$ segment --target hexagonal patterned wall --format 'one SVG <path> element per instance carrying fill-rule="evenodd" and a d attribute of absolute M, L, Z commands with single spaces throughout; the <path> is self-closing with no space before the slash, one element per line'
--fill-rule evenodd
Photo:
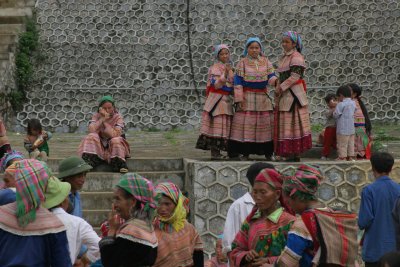
<path fill-rule="evenodd" d="M 218 235 L 223 232 L 224 224 L 228 209 L 231 203 L 243 195 L 250 189 L 246 175 L 250 163 L 240 162 L 227 163 L 215 162 L 206 162 L 187 160 L 186 162 L 188 173 L 187 181 L 192 181 L 193 184 L 187 185 L 194 199 L 191 199 L 191 208 L 194 212 L 192 219 L 204 242 L 206 253 L 210 256 L 214 251 L 214 243 Z M 331 207 L 358 212 L 362 188 L 367 184 L 373 181 L 373 177 L 370 162 L 364 161 L 356 164 L 352 163 L 340 163 L 335 165 L 328 163 L 318 163 L 324 176 L 324 180 L 320 187 L 318 192 L 319 198 L 322 202 Z M 292 174 L 298 164 L 292 165 L 277 162 L 276 166 L 281 172 L 288 175 Z M 400 182 L 400 161 L 396 161 L 391 176 L 395 181 Z"/>
<path fill-rule="evenodd" d="M 24 126 L 28 117 L 39 117 L 45 127 L 54 128 L 58 131 L 70 131 L 83 130 L 99 96 L 103 94 L 113 94 L 129 128 L 155 128 L 166 129 L 176 126 L 190 128 L 199 126 L 207 70 L 212 62 L 211 49 L 214 44 L 224 42 L 232 47 L 233 61 L 237 62 L 242 53 L 245 40 L 251 36 L 258 35 L 263 41 L 267 56 L 275 63 L 281 53 L 280 40 L 282 32 L 294 29 L 302 34 L 308 67 L 306 78 L 309 87 L 308 95 L 311 100 L 312 120 L 322 122 L 324 105 L 323 97 L 343 83 L 356 82 L 364 86 L 364 94 L 372 119 L 397 121 L 400 117 L 399 89 L 400 85 L 400 45 L 398 41 L 400 34 L 400 10 L 398 1 L 390 0 L 367 1 L 363 0 L 336 1 L 330 0 L 230 0 L 191 0 L 188 8 L 186 0 L 39 0 L 37 4 L 37 19 L 40 26 L 42 48 L 47 59 L 36 72 L 38 83 L 29 94 L 30 101 L 18 115 L 19 122 Z"/>

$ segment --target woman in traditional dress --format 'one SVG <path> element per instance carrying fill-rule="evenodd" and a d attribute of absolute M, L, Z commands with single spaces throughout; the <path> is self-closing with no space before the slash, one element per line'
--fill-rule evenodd
<path fill-rule="evenodd" d="M 110 96 L 104 96 L 99 101 L 98 112 L 94 114 L 89 124 L 89 133 L 81 142 L 78 152 L 85 161 L 90 165 L 94 167 L 103 163 L 109 163 L 112 167 L 114 171 L 118 171 L 122 173 L 128 172 L 126 161 L 126 158 L 130 157 L 130 148 L 125 138 L 124 131 L 125 123 L 120 113 L 116 109 L 114 99 Z"/>
<path fill-rule="evenodd" d="M 281 198 L 282 188 L 282 176 L 276 171 L 272 169 L 264 169 L 256 178 L 253 189 L 253 196 L 256 206 L 244 222 L 240 230 L 232 244 L 232 251 L 229 256 L 230 258 L 231 266 L 260 266 L 264 264 L 273 264 L 281 253 L 285 247 L 288 233 L 291 226 L 295 220 L 294 216 L 285 211 L 283 207 L 277 207 L 277 201 Z"/>
<path fill-rule="evenodd" d="M 203 245 L 199 234 L 193 225 L 187 222 L 186 218 L 189 211 L 188 205 L 189 201 L 181 192 L 177 185 L 170 182 L 165 182 L 157 185 L 155 190 L 157 194 L 158 205 L 157 206 L 157 215 L 154 224 L 155 230 L 158 240 L 158 252 L 157 259 L 154 266 L 163 266 L 167 267 L 171 266 L 182 267 L 191 266 L 200 267 L 204 267 Z"/>
<path fill-rule="evenodd" d="M 250 154 L 255 154 L 264 155 L 268 160 L 273 152 L 273 106 L 268 94 L 267 86 L 271 85 L 275 86 L 277 81 L 272 64 L 263 54 L 263 50 L 261 42 L 258 37 L 252 37 L 247 40 L 244 52 L 244 58 L 240 60 L 236 68 L 236 72 L 234 82 L 234 101 L 237 107 L 236 112 L 233 117 L 229 149 L 229 154 L 233 156 L 238 154 L 242 154 L 242 159 L 247 160 Z"/>
<path fill-rule="evenodd" d="M 349 84 L 352 90 L 352 98 L 356 104 L 356 110 L 354 114 L 355 138 L 354 146 L 355 148 L 355 154 L 358 159 L 366 159 L 366 149 L 369 143 L 372 129 L 372 125 L 365 105 L 361 98 L 362 89 L 359 85 L 355 84 Z"/>
<path fill-rule="evenodd" d="M 277 71 L 279 74 L 279 84 L 276 88 L 276 94 L 278 106 L 279 114 L 275 132 L 277 133 L 277 146 L 275 149 L 277 156 L 286 157 L 292 161 L 300 161 L 300 154 L 304 152 L 312 147 L 311 127 L 310 122 L 304 77 L 305 65 L 304 57 L 301 53 L 303 48 L 301 38 L 299 34 L 293 31 L 289 31 L 283 34 L 282 45 L 284 52 L 283 56 L 279 59 L 279 67 Z"/>
<path fill-rule="evenodd" d="M 202 116 L 202 122 L 200 130 L 200 136 L 197 141 L 196 148 L 206 150 L 211 150 L 211 155 L 212 159 L 220 159 L 223 157 L 219 151 L 227 151 L 228 138 L 230 134 L 231 122 L 233 114 L 233 101 L 232 97 L 233 89 L 233 81 L 234 75 L 230 63 L 230 52 L 228 46 L 224 44 L 215 46 L 214 51 L 214 56 L 217 62 L 211 66 L 208 73 L 206 99 Z"/>
<path fill-rule="evenodd" d="M 114 191 L 113 204 L 113 211 L 109 219 L 109 228 L 107 234 L 99 243 L 101 255 L 101 259 L 104 267 L 112 267 L 116 266 L 121 267 L 152 266 L 156 260 L 157 254 L 157 239 L 152 224 L 153 212 L 156 207 L 154 200 L 154 189 L 152 183 L 146 179 L 135 173 L 127 173 L 121 177 Z M 126 222 L 121 224 L 121 218 Z"/>

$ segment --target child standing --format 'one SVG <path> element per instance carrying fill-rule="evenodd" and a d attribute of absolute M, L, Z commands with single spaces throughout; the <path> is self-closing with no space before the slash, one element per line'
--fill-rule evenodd
<path fill-rule="evenodd" d="M 27 130 L 27 134 L 24 139 L 24 146 L 28 152 L 30 158 L 38 159 L 42 161 L 47 161 L 47 157 L 49 156 L 49 147 L 47 142 L 52 136 L 50 132 L 47 132 L 42 129 L 42 125 L 38 119 L 32 119 L 28 121 Z"/>
<path fill-rule="evenodd" d="M 326 122 L 325 127 L 323 139 L 323 148 L 321 160 L 327 160 L 328 157 L 330 153 L 331 148 L 337 149 L 336 148 L 336 121 L 334 117 L 333 118 L 333 114 L 337 105 L 336 95 L 332 94 L 328 94 L 324 99 L 328 107 L 328 109 L 325 113 L 326 118 Z"/>
<path fill-rule="evenodd" d="M 333 114 L 333 116 L 336 120 L 337 148 L 338 146 L 338 156 L 337 160 L 354 160 L 354 136 L 355 132 L 354 121 L 354 115 L 356 108 L 356 104 L 351 98 L 351 88 L 347 85 L 338 88 L 336 94 L 339 99 L 339 101 Z"/>
<path fill-rule="evenodd" d="M 355 124 L 355 154 L 358 159 L 366 159 L 366 149 L 368 145 L 370 138 L 372 127 L 371 122 L 369 118 L 368 112 L 361 98 L 362 91 L 361 87 L 356 84 L 349 84 L 352 90 L 352 98 L 356 105 L 356 111 L 354 116 Z"/>
<path fill-rule="evenodd" d="M 11 147 L 8 139 L 6 135 L 6 129 L 2 118 L 0 115 L 0 158 L 2 158 L 3 157 L 5 153 L 7 153 L 11 151 Z"/>

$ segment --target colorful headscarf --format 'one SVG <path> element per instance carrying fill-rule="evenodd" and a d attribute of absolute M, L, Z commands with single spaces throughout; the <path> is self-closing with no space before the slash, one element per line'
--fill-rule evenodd
<path fill-rule="evenodd" d="M 247 56 L 248 52 L 248 47 L 251 43 L 256 42 L 259 44 L 261 49 L 260 54 L 263 54 L 263 47 L 261 43 L 261 41 L 259 37 L 251 37 L 247 40 L 243 54 L 243 56 Z"/>
<path fill-rule="evenodd" d="M 24 157 L 22 153 L 15 150 L 12 150 L 11 152 L 4 154 L 0 161 L 0 172 L 2 172 L 6 169 L 9 162 L 15 159 L 24 159 Z"/>
<path fill-rule="evenodd" d="M 226 50 L 230 51 L 228 45 L 224 44 L 218 44 L 220 45 L 215 45 L 213 48 L 213 53 L 215 58 L 218 60 L 218 56 L 220 51 L 223 49 L 228 49 Z"/>
<path fill-rule="evenodd" d="M 302 52 L 303 48 L 302 40 L 300 34 L 294 31 L 288 31 L 283 34 L 284 37 L 289 37 L 296 45 L 296 50 L 300 53 Z"/>
<path fill-rule="evenodd" d="M 262 182 L 266 183 L 275 189 L 281 190 L 282 188 L 283 181 L 282 176 L 280 173 L 273 169 L 265 168 L 267 169 L 263 169 L 256 177 L 255 182 Z"/>
<path fill-rule="evenodd" d="M 115 102 L 114 99 L 113 100 L 112 96 L 108 95 L 102 97 L 101 97 L 98 102 L 99 102 L 99 105 L 97 106 L 101 107 L 104 103 L 108 102 L 112 103 L 113 107 Z"/>
<path fill-rule="evenodd" d="M 34 159 L 24 159 L 13 164 L 12 166 L 15 166 L 16 192 L 16 202 L 17 206 L 16 215 L 20 226 L 24 227 L 28 224 L 36 219 L 36 211 L 40 206 L 40 205 L 45 199 L 45 193 L 48 184 L 48 180 L 52 173 L 45 163 Z"/>
<path fill-rule="evenodd" d="M 283 186 L 283 190 L 291 197 L 296 196 L 303 200 L 316 200 L 317 198 L 316 194 L 317 194 L 318 187 L 323 177 L 320 170 L 318 166 L 311 165 L 305 164 L 301 164 L 297 169 L 294 176 L 286 177 Z"/>
<path fill-rule="evenodd" d="M 141 206 L 140 209 L 144 211 L 148 211 L 150 212 L 156 208 L 154 200 L 155 193 L 153 184 L 150 181 L 136 173 L 127 173 L 122 176 L 116 186 L 126 191 L 132 195 L 136 200 L 140 201 Z"/>
<path fill-rule="evenodd" d="M 186 220 L 186 217 L 189 211 L 189 199 L 184 196 L 178 186 L 170 182 L 165 182 L 157 185 L 155 190 L 157 194 L 157 199 L 161 198 L 162 195 L 169 197 L 173 201 L 176 206 L 173 213 L 169 218 L 165 218 L 158 215 L 160 229 L 168 232 L 172 232 L 173 228 L 177 232 L 184 228 Z"/>

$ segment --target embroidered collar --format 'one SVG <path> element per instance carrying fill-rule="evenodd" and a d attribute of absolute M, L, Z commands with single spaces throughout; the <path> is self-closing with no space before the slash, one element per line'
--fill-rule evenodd
<path fill-rule="evenodd" d="M 276 224 L 279 220 L 283 212 L 283 208 L 281 207 L 280 207 L 266 217 L 267 219 Z M 259 210 L 258 209 L 253 217 L 253 219 L 257 219 L 261 218 L 261 211 Z"/>
<path fill-rule="evenodd" d="M 297 50 L 293 49 L 292 50 L 288 52 L 284 52 L 284 55 L 287 56 L 291 55 Z"/>

